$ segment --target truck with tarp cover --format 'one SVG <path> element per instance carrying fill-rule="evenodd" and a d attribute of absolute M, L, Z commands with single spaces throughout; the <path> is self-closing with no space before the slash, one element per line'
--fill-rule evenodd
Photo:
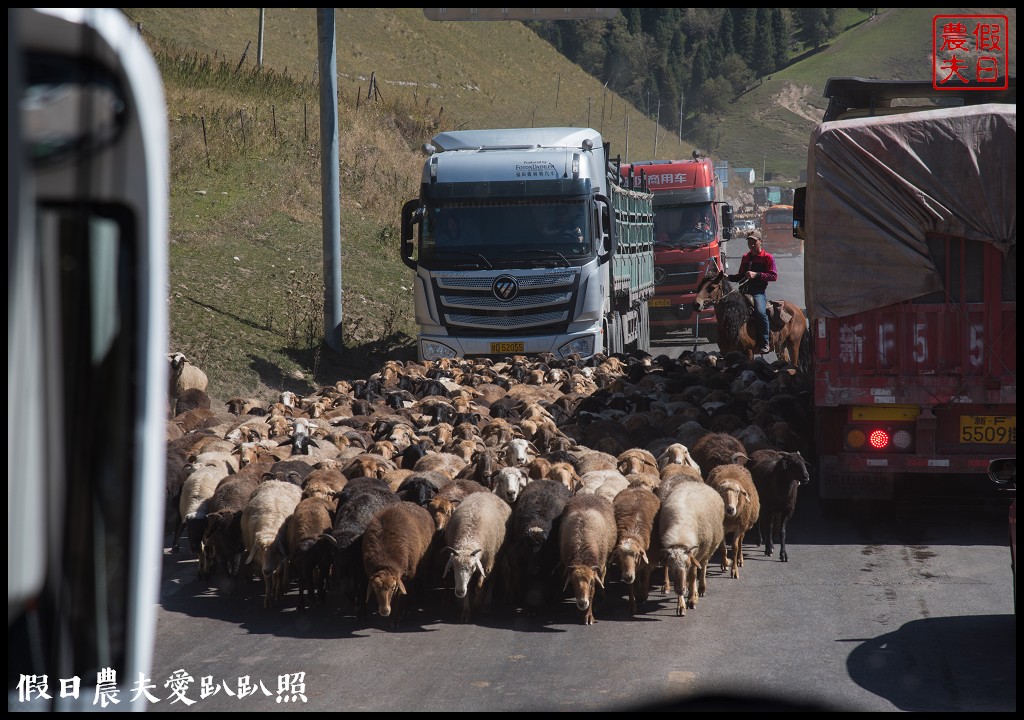
<path fill-rule="evenodd" d="M 890 499 L 922 475 L 968 485 L 974 475 L 983 480 L 991 459 L 1016 454 L 1016 124 L 1015 81 L 1005 93 L 963 94 L 962 105 L 948 106 L 953 97 L 922 83 L 884 82 L 843 78 L 830 80 L 825 93 L 835 101 L 812 135 L 808 149 L 807 189 L 797 193 L 794 232 L 805 240 L 805 292 L 813 351 L 815 435 L 821 498 Z"/>

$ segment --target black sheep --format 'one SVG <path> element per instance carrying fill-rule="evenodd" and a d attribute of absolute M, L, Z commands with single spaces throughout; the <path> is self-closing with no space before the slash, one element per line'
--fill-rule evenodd
<path fill-rule="evenodd" d="M 526 485 L 513 507 L 511 533 L 507 541 L 509 546 L 508 569 L 513 602 L 533 613 L 549 602 L 560 597 L 561 580 L 555 571 L 559 560 L 559 523 L 562 510 L 571 496 L 570 490 L 560 482 L 548 479 L 537 479 Z"/>
<path fill-rule="evenodd" d="M 773 529 L 778 526 L 780 544 L 779 560 L 787 563 L 786 529 L 787 523 L 795 510 L 799 486 L 810 482 L 806 462 L 800 454 L 768 449 L 753 452 L 748 463 L 760 501 L 760 517 L 758 525 L 759 541 L 764 543 L 766 556 L 773 556 Z"/>

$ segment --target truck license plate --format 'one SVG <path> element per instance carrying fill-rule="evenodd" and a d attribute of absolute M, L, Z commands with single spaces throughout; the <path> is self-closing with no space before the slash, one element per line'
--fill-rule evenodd
<path fill-rule="evenodd" d="M 524 342 L 491 342 L 491 353 L 497 354 L 504 353 L 519 353 L 524 352 L 525 344 Z"/>
<path fill-rule="evenodd" d="M 976 444 L 1016 444 L 1016 416 L 988 416 L 966 415 L 960 417 L 960 442 Z"/>
<path fill-rule="evenodd" d="M 670 299 L 666 298 L 653 298 L 648 301 L 648 307 L 667 307 L 671 306 Z"/>

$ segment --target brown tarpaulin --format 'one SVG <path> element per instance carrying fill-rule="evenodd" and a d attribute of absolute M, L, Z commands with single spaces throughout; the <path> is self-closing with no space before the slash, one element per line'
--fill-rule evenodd
<path fill-rule="evenodd" d="M 805 298 L 810 318 L 840 317 L 908 300 L 943 288 L 943 280 L 933 265 L 925 239 L 927 232 L 993 243 L 1006 254 L 1016 242 L 1016 105 L 984 104 L 980 105 L 823 123 L 812 134 L 808 156 L 805 258 Z"/>

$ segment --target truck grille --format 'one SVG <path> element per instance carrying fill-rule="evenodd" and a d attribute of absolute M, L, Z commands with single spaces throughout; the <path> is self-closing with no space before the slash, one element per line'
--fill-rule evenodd
<path fill-rule="evenodd" d="M 478 273 L 441 273 L 434 276 L 434 290 L 438 308 L 444 323 L 450 327 L 483 333 L 496 331 L 525 330 L 548 332 L 563 332 L 571 315 L 578 287 L 578 274 L 573 271 L 544 269 L 537 271 L 519 271 Z M 501 276 L 512 276 L 518 284 L 518 294 L 510 301 L 498 300 L 492 289 L 494 280 Z"/>
<path fill-rule="evenodd" d="M 691 288 L 695 288 L 698 283 L 700 268 L 697 263 L 679 263 L 675 264 L 658 265 L 657 269 L 664 272 L 664 278 L 657 283 L 659 286 L 664 285 L 676 286 L 677 285 L 684 285 Z M 662 272 L 656 272 L 656 277 L 662 277 Z"/>

